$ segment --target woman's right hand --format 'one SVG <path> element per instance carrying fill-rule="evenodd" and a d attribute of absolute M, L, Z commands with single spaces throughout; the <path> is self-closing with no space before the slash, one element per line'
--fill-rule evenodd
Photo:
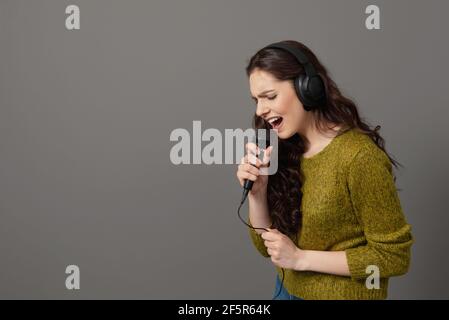
<path fill-rule="evenodd" d="M 242 187 L 246 179 L 254 181 L 253 185 L 249 193 L 249 196 L 264 195 L 266 194 L 268 181 L 268 175 L 260 174 L 260 168 L 267 167 L 273 147 L 271 146 L 266 149 L 264 153 L 264 156 L 262 161 L 255 156 L 256 154 L 260 154 L 259 148 L 253 143 L 247 143 L 246 148 L 247 154 L 242 158 L 237 171 L 237 177 Z"/>

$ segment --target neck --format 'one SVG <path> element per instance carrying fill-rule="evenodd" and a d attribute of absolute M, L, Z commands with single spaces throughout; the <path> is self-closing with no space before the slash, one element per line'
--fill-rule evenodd
<path fill-rule="evenodd" d="M 334 130 L 330 129 L 325 132 L 320 131 L 317 127 L 317 121 L 313 113 L 308 113 L 303 126 L 298 130 L 298 134 L 302 136 L 305 141 L 306 149 L 305 151 L 318 147 L 329 142 L 332 138 L 336 136 L 336 132 Z M 337 126 L 333 128 L 337 130 L 341 127 Z"/>
<path fill-rule="evenodd" d="M 320 141 L 322 137 L 322 133 L 319 132 L 316 127 L 316 118 L 315 118 L 313 113 L 309 112 L 307 113 L 306 114 L 306 118 L 305 118 L 302 126 L 298 129 L 298 133 L 302 136 L 305 141 L 307 146 L 309 146 L 314 145 Z"/>

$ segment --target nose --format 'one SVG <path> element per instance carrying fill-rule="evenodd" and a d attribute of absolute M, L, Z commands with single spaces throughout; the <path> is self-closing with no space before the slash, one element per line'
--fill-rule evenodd
<path fill-rule="evenodd" d="M 257 104 L 256 113 L 257 116 L 262 117 L 263 117 L 263 115 L 267 114 L 270 110 L 267 104 L 262 102 L 263 101 L 259 101 Z"/>

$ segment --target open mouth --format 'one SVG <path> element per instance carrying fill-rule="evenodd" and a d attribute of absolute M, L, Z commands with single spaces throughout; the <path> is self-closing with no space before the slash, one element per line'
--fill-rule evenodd
<path fill-rule="evenodd" d="M 281 117 L 274 117 L 267 120 L 273 129 L 279 129 L 283 122 L 283 118 Z"/>

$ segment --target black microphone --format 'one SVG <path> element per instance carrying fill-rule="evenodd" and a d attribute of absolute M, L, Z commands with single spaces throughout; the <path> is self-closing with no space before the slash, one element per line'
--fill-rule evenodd
<path fill-rule="evenodd" d="M 244 180 L 242 199 L 241 200 L 241 204 L 243 204 L 247 197 L 250 190 L 251 190 L 254 183 L 254 181 L 247 179 Z M 251 142 L 255 142 L 256 146 L 256 148 L 258 148 L 260 140 L 257 134 L 258 130 L 256 130 L 256 133 L 255 140 L 253 136 L 253 141 Z M 265 141 L 265 146 L 267 149 L 270 143 L 269 138 L 269 137 L 269 135 Z M 257 166 L 251 163 L 250 164 L 257 168 Z M 257 151 L 256 153 L 256 158 L 257 156 Z"/>
<path fill-rule="evenodd" d="M 241 203 L 243 203 L 246 199 L 250 190 L 251 190 L 254 183 L 254 181 L 247 179 L 245 179 L 244 182 L 242 198 Z M 256 167 L 256 166 L 252 164 L 252 165 Z"/>

